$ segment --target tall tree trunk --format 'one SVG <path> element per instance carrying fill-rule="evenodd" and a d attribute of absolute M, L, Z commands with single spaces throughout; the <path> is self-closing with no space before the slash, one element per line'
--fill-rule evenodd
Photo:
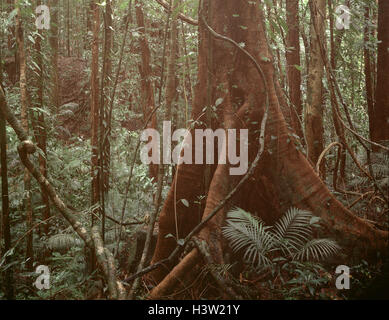
<path fill-rule="evenodd" d="M 292 111 L 291 117 L 293 122 L 293 128 L 300 138 L 303 138 L 303 134 L 301 125 L 302 117 L 301 85 L 301 71 L 295 66 L 301 66 L 300 57 L 299 25 L 299 0 L 286 0 L 286 10 L 288 30 L 287 37 L 287 47 L 286 53 L 287 69 L 289 93 Z"/>
<path fill-rule="evenodd" d="M 109 111 L 106 104 L 108 107 L 109 87 L 112 69 L 111 55 L 112 43 L 112 13 L 111 0 L 107 0 L 104 16 L 104 45 L 103 66 L 100 93 L 100 110 L 99 125 L 100 129 L 99 142 L 99 163 L 100 173 L 99 186 L 100 190 L 102 213 L 102 235 L 103 241 L 105 234 L 105 199 L 108 193 L 109 187 L 109 177 L 110 155 L 110 135 L 109 135 L 111 123 L 109 115 Z"/>
<path fill-rule="evenodd" d="M 311 16 L 311 28 L 310 35 L 311 39 L 310 52 L 310 61 L 308 74 L 307 95 L 307 103 L 305 113 L 305 132 L 307 144 L 307 149 L 308 157 L 312 164 L 316 166 L 318 159 L 324 148 L 323 143 L 323 136 L 324 132 L 323 123 L 323 85 L 322 81 L 324 74 L 324 64 L 321 55 L 319 41 L 324 41 L 324 21 L 326 14 L 326 7 L 325 0 L 310 0 Z M 321 167 L 321 172 L 324 174 L 325 163 L 323 160 Z M 314 23 L 316 24 L 318 30 L 315 30 Z"/>
<path fill-rule="evenodd" d="M 41 45 L 43 34 L 42 30 L 38 30 L 38 34 L 35 38 L 35 44 L 34 46 L 36 58 L 36 66 L 34 74 L 35 81 L 35 85 L 37 89 L 36 95 L 34 98 L 34 102 L 35 106 L 39 109 L 43 109 L 43 99 L 44 77 L 44 71 L 42 50 Z M 43 176 L 47 178 L 47 150 L 46 146 L 47 138 L 46 127 L 44 113 L 38 110 L 37 121 L 32 122 L 36 124 L 34 127 L 34 134 L 36 138 L 37 146 L 42 150 L 43 154 L 39 154 L 38 158 L 39 160 L 39 168 Z M 41 188 L 41 194 L 43 209 L 43 219 L 45 220 L 50 217 L 50 205 L 49 198 L 46 192 Z M 49 223 L 44 223 L 44 231 L 47 235 L 49 231 Z"/>
<path fill-rule="evenodd" d="M 105 36 L 104 49 L 103 68 L 104 68 L 103 72 L 104 76 L 102 88 L 101 87 L 102 98 L 100 110 L 101 110 L 101 120 L 105 120 L 105 124 L 101 124 L 104 128 L 104 135 L 108 132 L 111 125 L 109 115 L 109 110 L 105 106 L 109 104 L 109 86 L 111 82 L 110 80 L 112 75 L 112 62 L 111 55 L 113 40 L 113 34 L 112 30 L 113 26 L 111 0 L 108 0 L 106 5 L 105 20 L 105 30 L 104 28 Z M 109 189 L 109 178 L 110 156 L 110 136 L 105 137 L 105 138 L 101 135 L 103 157 L 104 161 L 103 160 L 104 177 L 103 179 L 104 193 L 107 193 Z"/>
<path fill-rule="evenodd" d="M 172 17 L 170 29 L 170 37 L 169 53 L 167 71 L 166 87 L 165 106 L 166 104 L 165 120 L 172 120 L 172 104 L 175 99 L 176 95 L 177 86 L 176 69 L 176 59 L 178 47 L 178 19 L 174 14 Z M 172 8 L 173 12 L 175 12 L 177 7 L 177 0 L 174 0 Z"/>
<path fill-rule="evenodd" d="M 71 18 L 70 11 L 70 0 L 67 0 L 66 6 L 67 4 L 66 10 L 67 8 L 66 19 L 66 31 L 67 33 L 66 37 L 66 41 L 67 55 L 69 57 L 71 56 L 70 39 L 70 22 Z"/>
<path fill-rule="evenodd" d="M 369 42 L 371 41 L 370 20 L 371 16 L 369 10 L 370 12 L 369 6 L 365 6 L 365 19 L 364 42 L 364 67 L 365 77 L 366 97 L 368 109 L 368 114 L 373 116 L 374 110 L 374 104 L 373 81 L 373 77 L 372 79 L 373 74 L 371 68 L 371 55 L 369 47 Z M 373 118 L 369 116 L 369 126 L 370 138 L 374 131 L 374 127 Z"/>
<path fill-rule="evenodd" d="M 141 64 L 138 65 L 140 73 L 141 79 L 142 104 L 143 116 L 144 120 L 148 119 L 150 114 L 156 106 L 155 102 L 154 91 L 154 87 L 152 81 L 151 57 L 149 45 L 147 38 L 147 34 L 145 24 L 143 9 L 143 3 L 138 0 L 135 1 L 136 11 L 136 19 L 139 30 L 140 28 L 141 35 L 139 40 L 141 57 Z M 152 179 L 156 182 L 158 178 L 158 164 L 149 164 L 149 174 Z M 157 124 L 156 119 L 156 114 L 154 113 L 151 120 L 148 125 L 148 128 L 156 128 Z"/>
<path fill-rule="evenodd" d="M 339 170 L 341 181 L 344 185 L 346 182 L 346 143 L 347 143 L 345 134 L 344 129 L 337 116 L 336 115 L 336 97 L 334 94 L 333 90 L 330 90 L 331 100 L 331 109 L 333 122 L 336 134 L 339 140 L 342 145 L 342 149 L 339 154 L 340 159 Z M 334 9 L 333 5 L 332 0 L 328 0 L 329 13 L 330 21 L 330 47 L 331 51 L 330 55 L 330 61 L 332 70 L 335 70 L 337 66 L 337 57 L 336 52 L 340 49 L 342 32 L 340 30 L 334 38 L 334 31 L 335 27 L 333 13 L 334 15 Z M 334 184 L 337 185 L 337 172 L 334 172 Z"/>
<path fill-rule="evenodd" d="M 99 119 L 99 81 L 98 77 L 99 69 L 99 41 L 100 19 L 100 8 L 94 0 L 91 3 L 91 15 L 92 31 L 91 52 L 92 56 L 91 65 L 91 73 L 90 86 L 91 90 L 90 101 L 90 111 L 91 133 L 91 206 L 100 203 L 100 182 L 99 155 L 100 151 L 99 144 L 99 136 L 98 136 L 100 120 Z M 90 274 L 95 270 L 96 260 L 96 256 L 94 251 L 92 251 L 89 268 Z M 93 212 L 91 216 L 91 225 L 95 226 L 97 220 L 95 216 L 102 212 L 98 209 Z"/>
<path fill-rule="evenodd" d="M 212 73 L 212 101 L 223 97 L 223 101 L 217 108 L 219 123 L 212 123 L 212 128 L 247 128 L 249 132 L 249 164 L 259 151 L 259 129 L 266 107 L 266 91 L 269 99 L 269 117 L 267 121 L 265 140 L 265 150 L 252 176 L 244 183 L 225 208 L 220 210 L 208 223 L 198 236 L 207 241 L 214 261 L 220 263 L 223 259 L 223 247 L 221 235 L 221 228 L 226 210 L 233 205 L 240 207 L 252 213 L 256 212 L 267 223 L 273 223 L 291 206 L 310 210 L 317 216 L 321 217 L 329 232 L 336 232 L 338 238 L 349 237 L 357 242 L 361 241 L 374 247 L 387 248 L 387 232 L 376 230 L 370 225 L 343 207 L 341 203 L 334 198 L 294 142 L 288 129 L 279 104 L 274 83 L 273 59 L 267 45 L 263 15 L 258 3 L 243 1 L 208 0 L 204 2 L 199 14 L 199 35 L 198 80 L 192 114 L 192 119 L 203 119 L 202 110 L 207 101 L 206 86 L 208 73 Z M 229 175 L 229 164 L 213 166 L 211 180 L 205 204 L 205 211 L 197 205 L 198 197 L 202 195 L 205 189 L 202 183 L 205 164 L 180 164 L 177 170 L 176 175 L 160 215 L 158 239 L 152 262 L 157 262 L 169 256 L 178 243 L 167 234 L 176 234 L 176 222 L 179 230 L 178 239 L 185 237 L 199 222 L 210 214 L 229 191 L 235 187 L 242 177 Z M 165 265 L 152 271 L 146 278 L 151 281 L 159 284 L 150 295 L 154 298 L 161 297 L 160 293 L 166 293 L 167 287 L 192 270 L 197 256 L 196 250 L 187 255 L 173 270 L 173 265 Z M 228 42 L 208 37 L 208 31 L 201 17 L 206 15 L 208 7 L 215 13 L 208 23 L 217 32 L 232 39 L 237 43 L 245 42 L 245 48 L 256 60 L 263 71 L 265 82 L 246 55 Z M 208 55 L 209 40 L 214 48 L 212 64 Z M 188 137 L 187 142 L 192 139 L 192 151 L 195 155 L 193 135 Z M 178 199 L 187 199 L 189 207 L 184 206 Z M 231 15 L 235 16 L 232 24 Z"/>
<path fill-rule="evenodd" d="M 2 210 L 0 232 L 0 240 L 4 239 L 4 248 L 0 245 L 0 255 L 3 256 L 7 251 L 11 249 L 11 233 L 9 209 L 8 175 L 7 160 L 7 147 L 6 124 L 5 118 L 0 111 L 0 149 L 1 183 Z M 13 268 L 11 267 L 4 272 L 4 277 L 5 297 L 9 300 L 14 299 L 14 291 Z M 0 50 L 0 89 L 2 92 L 2 84 L 3 80 L 2 78 L 3 70 L 2 58 L 3 60 L 2 51 Z M 5 260 L 6 266 L 12 262 L 12 255 L 8 255 Z M 4 103 L 1 100 L 0 103 Z"/>
<path fill-rule="evenodd" d="M 49 0 L 50 16 L 50 32 L 49 41 L 51 49 L 50 66 L 51 67 L 50 74 L 50 100 L 52 108 L 56 111 L 58 110 L 60 102 L 59 91 L 58 68 L 58 54 L 59 50 L 58 33 L 58 15 L 59 5 L 58 0 Z"/>
<path fill-rule="evenodd" d="M 16 21 L 16 36 L 18 48 L 18 55 L 20 63 L 20 93 L 21 115 L 21 119 L 23 128 L 27 133 L 29 132 L 28 109 L 28 103 L 27 80 L 26 76 L 27 68 L 25 51 L 24 40 L 24 32 L 22 24 L 21 7 L 20 9 L 21 1 L 15 0 L 15 6 L 17 10 Z M 26 215 L 26 230 L 31 230 L 33 223 L 33 218 L 31 198 L 31 177 L 28 170 L 25 167 L 24 174 L 24 207 Z M 28 270 L 32 270 L 33 262 L 33 233 L 29 232 L 26 238 L 27 239 L 26 248 L 26 258 L 28 259 L 26 266 Z"/>
<path fill-rule="evenodd" d="M 389 140 L 389 90 L 388 92 L 389 84 L 389 1 L 385 0 L 378 0 L 378 39 L 380 42 L 378 45 L 377 72 L 377 84 L 375 96 L 375 102 L 373 112 L 368 115 L 372 118 L 372 122 L 370 135 L 372 140 L 378 142 L 385 140 Z"/>
<path fill-rule="evenodd" d="M 91 95 L 90 102 L 91 132 L 91 145 L 92 149 L 91 164 L 91 174 L 92 178 L 91 193 L 92 191 L 91 200 L 91 204 L 93 205 L 99 202 L 100 196 L 98 165 L 99 151 L 99 140 L 98 133 L 100 121 L 99 120 L 99 82 L 98 78 L 99 68 L 99 40 L 100 18 L 99 6 L 93 1 L 92 11 L 93 31 L 93 37 L 91 45 L 92 50 L 91 73 Z M 94 221 L 93 217 L 91 221 Z"/>

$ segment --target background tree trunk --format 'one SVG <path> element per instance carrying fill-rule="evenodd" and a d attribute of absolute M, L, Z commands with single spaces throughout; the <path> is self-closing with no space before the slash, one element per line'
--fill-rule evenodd
<path fill-rule="evenodd" d="M 144 16 L 143 11 L 143 4 L 138 0 L 136 0 L 135 4 L 136 8 L 136 19 L 139 30 L 140 28 L 141 36 L 139 40 L 141 57 L 142 62 L 139 66 L 139 70 L 141 78 L 142 103 L 143 117 L 145 122 L 155 107 L 154 87 L 152 81 L 151 57 L 150 50 L 148 42 Z M 149 173 L 150 177 L 157 181 L 158 177 L 158 164 L 149 164 Z M 156 114 L 154 113 L 150 122 L 149 123 L 148 128 L 156 128 L 157 125 Z"/>
<path fill-rule="evenodd" d="M 301 71 L 296 67 L 301 67 L 300 56 L 299 24 L 299 0 L 286 0 L 286 12 L 288 29 L 287 38 L 287 47 L 286 53 L 287 69 L 289 93 L 291 105 L 291 116 L 294 130 L 301 139 L 303 138 L 303 134 L 301 126 L 302 116 L 301 86 Z"/>
<path fill-rule="evenodd" d="M 378 46 L 377 73 L 377 84 L 375 98 L 375 102 L 373 112 L 369 115 L 372 119 L 371 132 L 371 140 L 378 142 L 385 140 L 389 140 L 389 61 L 389 1 L 379 0 L 378 3 L 378 39 L 380 42 Z"/>
<path fill-rule="evenodd" d="M 51 103 L 53 110 L 58 111 L 59 106 L 60 102 L 59 91 L 58 68 L 59 41 L 58 38 L 58 11 L 59 7 L 58 0 L 49 0 L 50 16 L 50 32 L 49 41 L 51 49 L 51 57 L 50 84 L 51 82 L 50 89 Z"/>
<path fill-rule="evenodd" d="M 29 99 L 27 89 L 27 80 L 26 75 L 27 69 L 26 56 L 24 42 L 24 32 L 22 24 L 21 10 L 20 7 L 21 3 L 19 0 L 15 0 L 15 6 L 17 10 L 16 21 L 16 34 L 18 49 L 18 54 L 20 65 L 20 78 L 19 82 L 20 88 L 21 118 L 23 129 L 28 133 L 29 131 L 28 108 Z M 25 167 L 24 172 L 24 207 L 26 215 L 26 229 L 27 231 L 31 229 L 33 224 L 33 216 L 31 198 L 31 177 L 28 170 Z M 32 270 L 33 264 L 33 233 L 29 232 L 26 238 L 26 257 L 28 260 L 26 266 L 28 270 Z"/>
<path fill-rule="evenodd" d="M 321 55 L 319 41 L 324 41 L 324 23 L 326 15 L 326 9 L 325 0 L 310 0 L 311 15 L 310 38 L 311 43 L 310 46 L 310 59 L 308 75 L 307 90 L 307 102 L 305 112 L 305 132 L 307 144 L 307 153 L 309 158 L 313 165 L 316 165 L 318 159 L 324 148 L 323 135 L 324 131 L 323 124 L 323 86 L 322 81 L 324 74 L 324 64 Z M 323 161 L 320 169 L 324 177 L 325 161 Z M 318 30 L 315 31 L 314 24 L 317 26 Z"/>

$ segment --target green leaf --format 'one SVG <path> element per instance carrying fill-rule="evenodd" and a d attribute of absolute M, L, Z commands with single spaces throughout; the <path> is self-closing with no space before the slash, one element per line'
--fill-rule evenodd
<path fill-rule="evenodd" d="M 185 199 L 181 199 L 181 202 L 187 207 L 189 207 L 189 202 Z"/>
<path fill-rule="evenodd" d="M 215 106 L 217 107 L 225 100 L 222 98 L 218 98 L 215 103 Z"/>
<path fill-rule="evenodd" d="M 298 65 L 294 65 L 294 66 L 297 70 L 301 72 L 303 68 L 302 67 Z"/>
<path fill-rule="evenodd" d="M 310 220 L 309 224 L 312 225 L 317 223 L 321 220 L 320 217 L 313 216 Z"/>

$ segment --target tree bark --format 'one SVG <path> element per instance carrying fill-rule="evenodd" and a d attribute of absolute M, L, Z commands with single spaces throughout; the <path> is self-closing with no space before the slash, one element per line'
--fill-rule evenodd
<path fill-rule="evenodd" d="M 11 249 L 11 231 L 9 209 L 9 200 L 8 179 L 7 156 L 7 146 L 6 123 L 5 119 L 0 113 L 0 142 L 1 188 L 2 209 L 0 231 L 0 239 L 4 239 L 4 247 L 0 245 L 0 255 L 3 256 L 7 251 Z M 5 295 L 6 299 L 10 300 L 14 299 L 14 291 L 13 268 L 11 267 L 4 272 L 4 279 Z M 3 78 L 2 79 L 3 65 L 0 61 L 0 90 L 2 90 L 2 86 Z M 12 255 L 10 255 L 5 258 L 5 265 L 12 263 Z M 0 54 L 0 59 L 4 59 L 3 58 Z"/>
<path fill-rule="evenodd" d="M 59 7 L 58 0 L 49 0 L 50 14 L 50 30 L 49 41 L 51 49 L 51 54 L 50 61 L 51 59 L 50 80 L 50 99 L 51 105 L 56 112 L 58 110 L 60 102 L 59 91 L 58 66 L 59 43 L 58 40 L 58 11 Z"/>
<path fill-rule="evenodd" d="M 154 88 L 152 80 L 151 57 L 150 50 L 147 38 L 143 9 L 143 5 L 141 1 L 136 0 L 135 4 L 136 8 L 136 19 L 138 27 L 142 33 L 139 41 L 140 47 L 141 59 L 142 63 L 139 64 L 139 68 L 141 79 L 142 102 L 143 116 L 144 120 L 146 120 L 151 112 L 154 110 L 155 106 Z M 150 177 L 157 181 L 158 177 L 158 164 L 149 164 L 149 173 Z M 155 112 L 152 117 L 151 121 L 148 127 L 151 128 L 156 128 L 157 124 L 156 116 Z"/>
<path fill-rule="evenodd" d="M 326 13 L 326 9 L 325 0 L 310 0 L 311 16 L 311 29 L 310 34 L 311 38 L 310 53 L 310 59 L 308 75 L 307 94 L 307 103 L 305 113 L 305 132 L 307 143 L 307 152 L 309 160 L 315 165 L 324 148 L 323 136 L 324 132 L 323 123 L 323 86 L 322 81 L 324 74 L 324 65 L 320 51 L 320 45 L 319 41 L 324 41 L 324 21 Z M 325 162 L 322 162 L 321 171 L 324 177 Z M 316 34 L 314 26 L 314 22 L 318 29 Z"/>
<path fill-rule="evenodd" d="M 287 69 L 289 93 L 292 111 L 291 112 L 291 116 L 293 120 L 293 126 L 297 135 L 302 139 L 303 135 L 301 125 L 302 113 L 301 88 L 301 71 L 296 68 L 296 66 L 301 66 L 300 57 L 299 27 L 299 5 L 298 0 L 286 0 L 286 10 L 288 30 L 287 37 L 287 47 L 286 53 Z"/>
<path fill-rule="evenodd" d="M 38 34 L 35 38 L 35 45 L 34 45 L 36 60 L 37 61 L 35 70 L 34 75 L 34 82 L 37 89 L 36 95 L 34 98 L 34 103 L 37 108 L 42 109 L 43 107 L 43 99 L 44 73 L 43 58 L 41 44 L 41 37 L 43 37 L 43 32 L 39 29 Z M 34 134 L 36 139 L 37 145 L 42 151 L 44 155 L 40 154 L 38 155 L 39 163 L 39 168 L 43 176 L 47 178 L 47 147 L 46 149 L 47 136 L 45 120 L 44 113 L 38 110 L 36 118 L 33 122 L 34 126 Z M 43 208 L 43 212 L 42 216 L 45 221 L 50 217 L 50 207 L 49 198 L 42 188 L 41 191 L 41 195 Z M 49 230 L 49 223 L 45 223 L 43 228 L 46 235 L 48 234 Z"/>
<path fill-rule="evenodd" d="M 99 145 L 98 143 L 99 139 L 98 135 L 99 125 L 99 85 L 98 79 L 99 75 L 99 41 L 100 19 L 100 14 L 98 4 L 93 3 L 92 17 L 93 25 L 93 37 L 91 45 L 92 51 L 91 74 L 91 100 L 90 98 L 91 106 L 90 110 L 91 122 L 91 138 L 92 154 L 91 161 L 92 191 L 91 205 L 93 205 L 99 202 L 100 196 L 98 165 L 99 151 Z"/>
<path fill-rule="evenodd" d="M 377 83 L 374 108 L 373 112 L 369 115 L 372 119 L 371 130 L 371 140 L 378 142 L 386 140 L 389 140 L 389 77 L 389 6 L 389 2 L 385 0 L 378 0 L 378 39 L 380 42 L 378 45 L 377 70 Z"/>

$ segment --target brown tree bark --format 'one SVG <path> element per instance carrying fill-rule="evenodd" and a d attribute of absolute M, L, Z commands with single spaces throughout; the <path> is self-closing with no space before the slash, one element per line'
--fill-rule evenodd
<path fill-rule="evenodd" d="M 142 104 L 143 116 L 144 122 L 155 108 L 154 86 L 152 81 L 151 56 L 149 45 L 147 38 L 144 15 L 143 10 L 143 5 L 141 1 L 137 0 L 135 1 L 136 11 L 136 19 L 139 30 L 140 28 L 141 36 L 139 40 L 141 59 L 141 64 L 138 65 L 141 78 Z M 149 164 L 149 173 L 150 177 L 157 181 L 158 175 L 158 164 Z M 154 113 L 150 122 L 148 128 L 156 128 L 157 125 L 156 114 Z"/>
<path fill-rule="evenodd" d="M 34 72 L 34 83 L 37 89 L 36 95 L 34 98 L 34 103 L 37 108 L 42 109 L 43 107 L 43 97 L 44 75 L 43 57 L 41 45 L 43 34 L 42 30 L 38 30 L 38 34 L 35 38 L 35 42 L 34 46 L 35 52 L 36 66 Z M 42 150 L 43 154 L 39 154 L 38 158 L 39 160 L 39 168 L 43 176 L 47 178 L 47 152 L 46 147 L 47 137 L 45 120 L 44 113 L 38 110 L 36 118 L 34 116 L 33 126 L 35 139 L 38 147 Z M 42 213 L 43 220 L 47 220 L 50 216 L 50 207 L 49 198 L 42 188 L 41 190 L 41 195 L 43 208 Z M 45 223 L 43 229 L 47 236 L 49 229 L 49 223 Z"/>
<path fill-rule="evenodd" d="M 57 111 L 59 107 L 60 102 L 59 91 L 58 68 L 58 56 L 59 52 L 58 31 L 58 24 L 59 22 L 58 17 L 58 13 L 59 5 L 58 0 L 49 0 L 50 16 L 50 30 L 49 41 L 51 49 L 50 66 L 50 100 L 51 104 L 55 111 Z"/>
<path fill-rule="evenodd" d="M 11 233 L 9 209 L 9 201 L 8 178 L 7 155 L 7 144 L 6 125 L 6 121 L 2 114 L 0 114 L 0 165 L 1 171 L 1 189 L 2 209 L 0 227 L 0 239 L 4 241 L 4 247 L 0 245 L 0 255 L 3 256 L 7 251 L 11 249 Z M 5 298 L 9 300 L 14 299 L 14 291 L 13 268 L 11 267 L 4 272 L 4 278 Z M 0 90 L 2 90 L 3 77 L 2 76 L 3 72 L 2 53 L 0 50 Z M 12 255 L 6 257 L 5 262 L 6 265 L 12 263 Z"/>
<path fill-rule="evenodd" d="M 378 45 L 377 70 L 377 84 L 375 96 L 375 102 L 373 111 L 368 115 L 371 119 L 371 128 L 370 136 L 372 141 L 379 142 L 385 140 L 389 140 L 389 90 L 388 92 L 389 84 L 389 1 L 383 0 L 378 0 L 378 40 L 380 41 Z"/>
<path fill-rule="evenodd" d="M 273 80 L 274 74 L 273 59 L 267 46 L 263 15 L 258 3 L 243 1 L 212 0 L 203 2 L 199 16 L 205 16 L 209 8 L 216 13 L 208 23 L 217 32 L 245 45 L 245 49 L 256 59 L 263 71 L 266 84 L 245 54 L 227 42 L 208 37 L 208 32 L 204 23 L 199 18 L 199 35 L 198 80 L 192 114 L 193 119 L 203 119 L 202 109 L 206 104 L 207 99 L 205 86 L 208 73 L 212 73 L 212 101 L 223 97 L 223 101 L 217 110 L 219 122 L 215 120 L 211 127 L 236 128 L 249 128 L 249 162 L 253 161 L 259 146 L 258 128 L 265 111 L 266 94 L 269 99 L 269 117 L 266 128 L 265 151 L 253 175 L 249 178 L 227 206 L 218 212 L 197 236 L 208 243 L 213 260 L 218 263 L 222 262 L 224 245 L 221 236 L 221 227 L 224 220 L 224 213 L 233 204 L 253 213 L 256 212 L 266 223 L 274 223 L 285 210 L 293 206 L 310 210 L 317 216 L 321 217 L 329 232 L 336 232 L 339 238 L 350 237 L 377 248 L 386 248 L 388 232 L 378 231 L 346 209 L 331 194 L 294 142 L 281 111 Z M 158 240 L 152 263 L 167 258 L 176 246 L 176 240 L 165 235 L 176 233 L 176 220 L 178 227 L 177 239 L 182 239 L 203 219 L 211 212 L 242 177 L 230 176 L 228 172 L 229 164 L 220 164 L 213 168 L 204 210 L 195 203 L 205 188 L 201 182 L 204 174 L 204 165 L 180 164 L 176 173 L 177 183 L 172 185 L 160 216 Z M 155 269 L 146 278 L 159 284 L 150 295 L 154 298 L 162 297 L 158 292 L 168 293 L 169 285 L 186 273 L 191 272 L 196 262 L 197 251 L 193 251 L 173 269 L 174 264 Z M 214 59 L 211 64 L 208 56 L 209 41 L 212 41 Z M 188 209 L 175 199 L 186 199 L 189 203 Z M 236 13 L 240 16 L 232 18 Z"/>
<path fill-rule="evenodd" d="M 100 121 L 99 120 L 99 79 L 98 81 L 99 73 L 99 41 L 100 17 L 99 6 L 93 1 L 92 7 L 93 37 L 91 45 L 92 50 L 91 73 L 91 97 L 90 102 L 91 132 L 91 145 L 92 149 L 91 164 L 91 170 L 92 184 L 91 193 L 92 191 L 91 200 L 91 205 L 98 203 L 100 199 L 99 172 L 98 164 L 99 154 L 99 140 L 98 133 Z M 92 222 L 94 221 L 93 214 L 92 216 Z"/>
<path fill-rule="evenodd" d="M 112 15 L 112 5 L 111 0 L 108 0 L 106 4 L 105 21 L 105 33 L 104 56 L 103 62 L 104 64 L 104 77 L 102 89 L 102 98 L 101 104 L 102 106 L 101 111 L 102 117 L 100 118 L 105 120 L 104 131 L 104 136 L 108 132 L 111 125 L 108 108 L 107 108 L 109 100 L 109 85 L 111 82 L 110 80 L 112 76 L 112 61 L 111 54 L 112 56 L 113 34 L 112 30 L 113 26 Z M 110 160 L 110 138 L 109 134 L 105 139 L 102 134 L 101 136 L 103 157 L 104 179 L 104 193 L 107 193 L 109 189 L 109 182 Z"/>
<path fill-rule="evenodd" d="M 331 89 L 330 91 L 331 99 L 331 103 L 332 117 L 335 131 L 340 143 L 342 144 L 342 148 L 339 152 L 339 175 L 343 184 L 346 182 L 346 138 L 344 130 L 336 115 L 336 97 Z M 334 29 L 335 29 L 333 13 L 334 13 L 333 0 L 328 0 L 328 4 L 330 21 L 330 50 L 331 48 L 330 57 L 330 61 L 332 70 L 335 70 L 337 65 L 337 50 L 339 50 L 341 44 L 342 34 L 340 30 L 335 37 L 334 34 Z M 337 172 L 334 172 L 334 185 L 338 184 L 337 183 Z"/>
<path fill-rule="evenodd" d="M 369 115 L 373 115 L 374 111 L 374 103 L 373 82 L 373 77 L 372 79 L 373 74 L 371 68 L 371 55 L 370 50 L 368 47 L 370 39 L 372 35 L 369 26 L 370 18 L 371 18 L 369 6 L 365 6 L 365 22 L 366 24 L 364 32 L 364 68 L 365 78 L 366 96 L 368 111 Z M 374 131 L 374 126 L 373 117 L 369 116 L 369 126 L 370 138 Z"/>
<path fill-rule="evenodd" d="M 311 29 L 310 34 L 311 38 L 310 53 L 310 59 L 308 75 L 307 94 L 307 103 L 305 111 L 305 132 L 307 144 L 307 153 L 309 158 L 313 165 L 315 165 L 324 148 L 323 136 L 324 132 L 323 123 L 323 86 L 322 81 L 324 74 L 324 64 L 321 57 L 319 41 L 323 41 L 324 37 L 324 23 L 326 12 L 326 7 L 325 0 L 310 0 L 311 16 Z M 322 162 L 321 171 L 324 176 L 325 162 Z M 314 22 L 318 29 L 316 34 L 314 26 Z"/>
<path fill-rule="evenodd" d="M 300 57 L 299 27 L 299 5 L 298 0 L 286 0 L 286 10 L 288 30 L 287 37 L 287 49 L 286 53 L 287 69 L 289 93 L 292 111 L 291 116 L 293 120 L 293 128 L 300 138 L 303 138 L 303 134 L 301 126 L 302 116 L 301 83 L 301 71 L 296 68 L 296 66 L 301 66 Z"/>
<path fill-rule="evenodd" d="M 176 69 L 176 60 L 178 45 L 178 22 L 177 17 L 173 14 L 170 27 L 171 28 L 170 33 L 169 53 L 167 71 L 166 87 L 165 104 L 166 105 L 165 120 L 172 120 L 172 104 L 175 99 L 176 95 L 177 86 Z M 177 0 L 174 0 L 172 9 L 174 13 L 177 9 L 178 4 Z"/>

